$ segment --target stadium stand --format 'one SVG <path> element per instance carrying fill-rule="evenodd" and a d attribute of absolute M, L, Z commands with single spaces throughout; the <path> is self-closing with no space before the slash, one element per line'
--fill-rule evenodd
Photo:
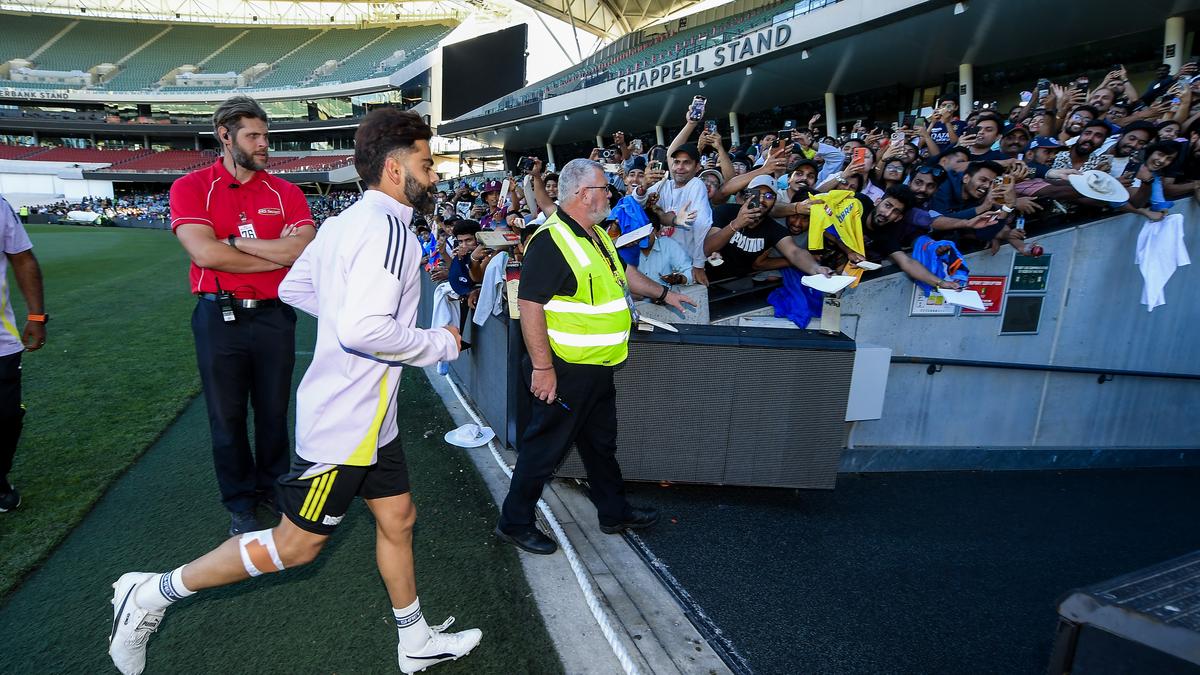
<path fill-rule="evenodd" d="M 308 28 L 255 28 L 248 31 L 226 28 L 224 30 L 230 40 L 237 37 L 237 41 L 205 63 L 201 72 L 212 73 L 240 72 L 258 63 L 274 63 L 312 38 L 316 33 Z M 236 36 L 244 32 L 240 38 Z"/>
<path fill-rule="evenodd" d="M 22 159 L 32 154 L 41 150 L 40 148 L 31 146 L 0 145 L 0 160 L 11 160 Z"/>
<path fill-rule="evenodd" d="M 0 63 L 19 58 L 31 61 L 33 70 L 87 71 L 103 63 L 113 63 L 121 68 L 90 87 L 97 90 L 136 91 L 159 89 L 161 79 L 185 65 L 197 66 L 199 73 L 241 73 L 262 62 L 273 68 L 257 82 L 247 82 L 247 89 L 272 88 L 356 81 L 390 73 L 426 54 L 454 28 L 443 24 L 362 28 L 285 28 L 153 23 L 52 17 L 0 13 L 8 35 L 0 47 Z M 0 79 L 0 86 L 44 90 L 71 88 L 78 86 L 48 82 L 23 82 Z M 209 90 L 209 88 L 168 85 L 160 87 L 163 92 Z M 402 50 L 405 59 L 384 70 L 380 63 Z M 331 59 L 339 63 L 333 71 L 316 75 L 318 69 Z"/>
<path fill-rule="evenodd" d="M 771 24 L 775 16 L 785 13 L 803 14 L 834 4 L 839 0 L 816 0 L 808 3 L 777 2 L 721 19 L 687 28 L 674 33 L 661 33 L 650 36 L 646 30 L 635 33 L 632 46 L 614 45 L 585 60 L 579 65 L 512 93 L 487 108 L 485 114 L 568 93 L 577 89 L 613 79 L 657 64 L 666 63 L 760 29 Z"/>
<path fill-rule="evenodd" d="M 275 158 L 269 161 L 268 170 L 272 172 L 284 173 L 289 172 L 314 172 L 327 171 L 349 165 L 353 162 L 353 155 L 320 155 L 307 157 L 291 157 Z"/>
<path fill-rule="evenodd" d="M 6 30 L 4 40 L 0 41 L 0 60 L 6 61 L 19 58 L 24 59 L 29 57 L 61 31 L 73 22 L 71 19 L 45 16 L 29 16 L 1 15 L 6 27 L 13 26 L 16 30 Z"/>
<path fill-rule="evenodd" d="M 108 168 L 113 171 L 130 172 L 182 172 L 189 171 L 211 164 L 216 159 L 216 153 L 212 151 L 197 151 L 170 150 L 157 152 L 122 162 Z"/>
<path fill-rule="evenodd" d="M 154 24 L 102 21 L 79 21 L 33 61 L 38 69 L 63 71 L 86 70 L 102 63 L 114 63 L 161 32 L 165 26 L 161 24 Z M 120 30 L 120 39 L 114 39 L 114 30 Z"/>
<path fill-rule="evenodd" d="M 406 54 L 405 62 L 396 64 L 391 70 L 398 69 L 411 62 L 433 49 L 444 38 L 449 34 L 452 28 L 444 25 L 412 26 L 406 29 L 390 29 L 374 43 L 365 43 L 361 40 L 356 41 L 353 48 L 345 52 L 344 60 L 336 70 L 315 80 L 317 84 L 331 82 L 347 82 L 361 80 L 380 75 L 380 63 L 400 50 L 404 50 Z"/>
<path fill-rule="evenodd" d="M 201 61 L 240 34 L 244 29 L 219 28 L 207 26 L 179 25 L 171 27 L 169 32 L 153 42 L 123 65 L 122 70 L 107 81 L 109 87 L 120 88 L 127 84 L 141 88 L 154 85 L 169 72 L 183 65 L 198 65 Z"/>
<path fill-rule="evenodd" d="M 45 149 L 23 158 L 31 160 L 82 163 L 99 163 L 114 164 L 142 157 L 151 154 L 153 150 L 110 150 L 59 147 Z"/>

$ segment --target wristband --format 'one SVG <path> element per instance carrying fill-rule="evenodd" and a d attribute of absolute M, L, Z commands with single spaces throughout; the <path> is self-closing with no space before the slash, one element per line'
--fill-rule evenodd
<path fill-rule="evenodd" d="M 662 293 L 658 298 L 653 301 L 654 304 L 661 305 L 665 304 L 665 300 L 670 290 L 668 286 L 664 286 Z"/>
<path fill-rule="evenodd" d="M 541 371 L 552 370 L 554 369 L 553 365 L 548 367 L 542 368 L 535 367 L 531 368 L 535 371 Z"/>
<path fill-rule="evenodd" d="M 44 313 L 42 314 L 27 314 L 27 321 L 43 323 L 43 324 L 48 323 L 49 315 Z"/>
<path fill-rule="evenodd" d="M 227 239 L 229 246 L 237 251 L 237 247 L 235 243 L 236 235 L 230 235 Z"/>

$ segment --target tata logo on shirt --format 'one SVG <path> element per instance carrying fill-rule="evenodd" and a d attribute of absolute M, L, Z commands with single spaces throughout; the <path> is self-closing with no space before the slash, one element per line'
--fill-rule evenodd
<path fill-rule="evenodd" d="M 277 215 L 281 215 L 282 211 L 280 209 L 274 208 L 265 207 L 258 210 L 258 215 L 270 215 L 272 216 Z"/>

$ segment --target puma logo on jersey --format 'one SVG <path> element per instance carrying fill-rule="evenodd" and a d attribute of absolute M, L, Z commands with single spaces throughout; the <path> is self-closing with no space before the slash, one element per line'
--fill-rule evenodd
<path fill-rule="evenodd" d="M 259 215 L 281 215 L 282 211 L 276 208 L 265 207 L 259 209 L 258 212 Z"/>
<path fill-rule="evenodd" d="M 343 520 L 344 516 L 332 517 L 334 516 L 325 515 L 322 520 L 322 524 L 330 526 L 336 526 Z"/>

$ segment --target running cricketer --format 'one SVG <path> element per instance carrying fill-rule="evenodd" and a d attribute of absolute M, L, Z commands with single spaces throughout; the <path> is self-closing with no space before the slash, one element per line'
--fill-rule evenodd
<path fill-rule="evenodd" d="M 415 328 L 420 294 L 421 245 L 408 227 L 415 213 L 430 213 L 437 179 L 430 152 L 431 128 L 416 114 L 383 107 L 365 116 L 355 135 L 355 166 L 369 188 L 360 201 L 326 222 L 289 271 L 279 288 L 281 300 L 319 318 L 314 357 L 298 389 L 296 445 L 291 471 L 279 479 L 276 497 L 284 517 L 276 528 L 240 534 L 196 560 L 164 574 L 129 572 L 115 582 L 109 654 L 122 674 L 137 675 L 145 669 L 147 642 L 170 605 L 193 593 L 304 565 L 315 559 L 357 495 L 365 499 L 376 520 L 377 563 L 392 603 L 399 636 L 398 659 L 401 672 L 414 673 L 440 662 L 465 656 L 481 641 L 480 629 L 444 632 L 452 620 L 431 628 L 422 615 L 415 585 L 411 534 L 416 515 L 396 419 L 396 400 L 402 365 L 421 367 L 457 358 L 462 338 L 452 325 L 428 330 Z"/>

